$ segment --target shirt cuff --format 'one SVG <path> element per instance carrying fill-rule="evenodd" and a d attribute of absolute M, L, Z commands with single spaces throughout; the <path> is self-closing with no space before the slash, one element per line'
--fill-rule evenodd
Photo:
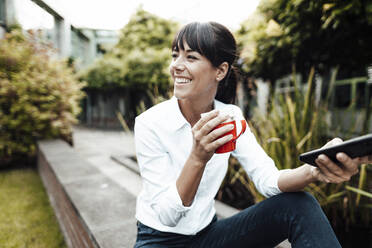
<path fill-rule="evenodd" d="M 277 188 L 279 192 L 279 193 L 283 193 L 280 189 L 278 183 L 279 185 L 279 178 L 280 176 L 283 172 L 293 170 L 291 169 L 281 169 L 283 170 L 279 170 L 277 181 Z"/>
<path fill-rule="evenodd" d="M 183 205 L 182 200 L 179 195 L 177 188 L 176 183 L 175 183 L 171 185 L 169 189 L 169 201 L 174 203 L 173 208 L 178 212 L 183 212 L 183 213 L 187 212 L 192 208 L 192 204 L 189 206 L 188 207 Z"/>
<path fill-rule="evenodd" d="M 177 225 L 181 218 L 186 216 L 186 214 L 192 207 L 192 205 L 188 207 L 184 206 L 180 197 L 175 183 L 172 183 L 165 192 L 163 192 L 161 196 L 155 200 L 155 202 L 151 204 L 152 209 L 156 212 L 158 216 L 160 221 L 163 225 L 173 227 Z"/>

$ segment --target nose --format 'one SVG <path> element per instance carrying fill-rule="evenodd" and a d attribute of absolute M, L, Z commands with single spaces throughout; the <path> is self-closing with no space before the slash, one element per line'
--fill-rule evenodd
<path fill-rule="evenodd" d="M 183 60 L 180 55 L 179 57 L 175 58 L 171 63 L 170 67 L 172 67 L 170 68 L 177 71 L 181 71 L 185 69 L 185 65 Z"/>

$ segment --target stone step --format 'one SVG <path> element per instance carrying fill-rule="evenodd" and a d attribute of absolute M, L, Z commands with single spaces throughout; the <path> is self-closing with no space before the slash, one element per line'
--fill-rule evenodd
<path fill-rule="evenodd" d="M 38 141 L 38 169 L 48 194 L 51 204 L 53 207 L 68 247 L 76 247 L 83 248 L 87 247 L 118 248 L 126 248 L 133 247 L 135 241 L 136 231 L 136 219 L 134 218 L 136 197 L 126 189 L 81 156 L 71 147 L 66 143 L 60 140 Z"/>

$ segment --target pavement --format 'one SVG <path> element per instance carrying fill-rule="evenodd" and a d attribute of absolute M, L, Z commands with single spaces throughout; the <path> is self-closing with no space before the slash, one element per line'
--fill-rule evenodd
<path fill-rule="evenodd" d="M 118 164 L 110 157 L 126 156 L 130 157 L 135 155 L 134 137 L 132 133 L 128 133 L 121 131 L 106 130 L 83 127 L 84 126 L 73 126 L 73 133 L 74 149 L 81 156 L 87 160 L 104 174 L 108 176 L 117 183 L 135 196 L 137 196 L 142 188 L 140 175 L 134 171 Z"/>

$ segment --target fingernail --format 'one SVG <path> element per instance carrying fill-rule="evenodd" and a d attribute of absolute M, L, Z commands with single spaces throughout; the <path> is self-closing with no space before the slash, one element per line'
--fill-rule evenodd
<path fill-rule="evenodd" d="M 340 153 L 338 155 L 338 159 L 342 161 L 345 161 L 346 160 L 346 156 L 344 154 Z"/>
<path fill-rule="evenodd" d="M 323 155 L 319 155 L 318 158 L 319 161 L 322 162 L 326 162 L 325 156 Z"/>

